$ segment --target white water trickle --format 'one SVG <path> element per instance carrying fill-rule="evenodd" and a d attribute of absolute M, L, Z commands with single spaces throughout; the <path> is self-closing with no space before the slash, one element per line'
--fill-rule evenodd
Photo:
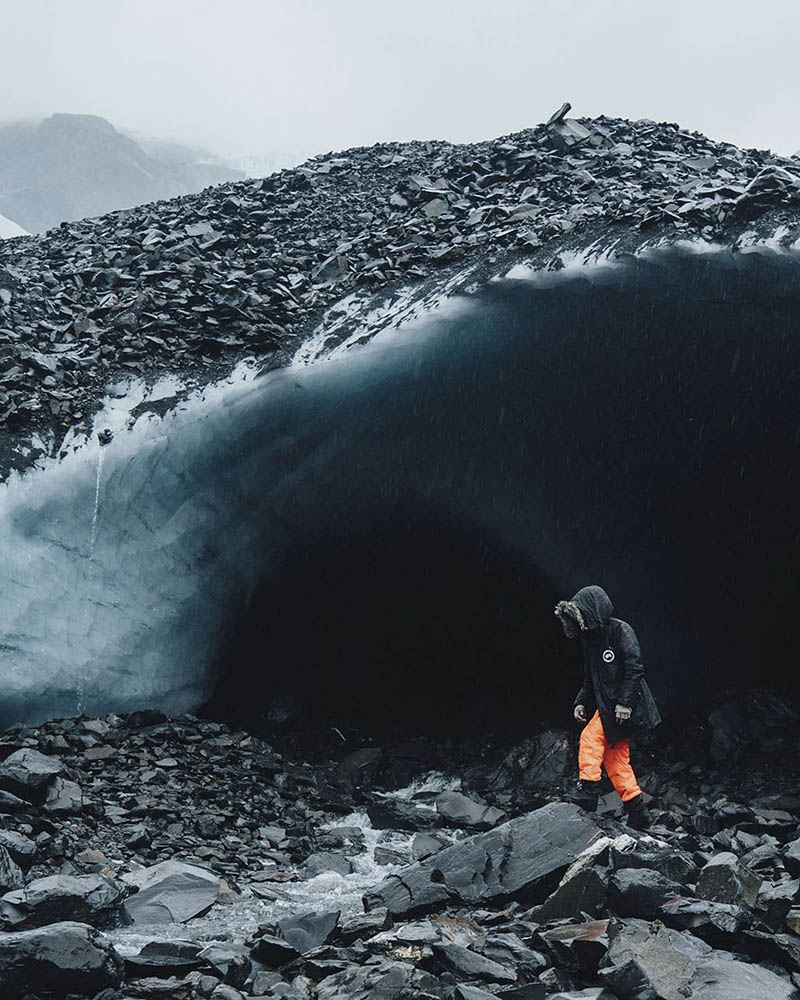
<path fill-rule="evenodd" d="M 95 492 L 94 503 L 91 526 L 89 558 L 93 558 L 97 535 L 101 481 L 105 448 L 101 446 L 98 453 L 98 457 L 96 473 Z"/>

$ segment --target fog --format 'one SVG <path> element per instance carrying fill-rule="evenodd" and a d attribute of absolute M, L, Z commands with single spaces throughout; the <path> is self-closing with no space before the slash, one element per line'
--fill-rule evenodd
<path fill-rule="evenodd" d="M 536 124 L 568 98 L 578 115 L 607 115 L 672 121 L 743 146 L 768 147 L 787 155 L 800 147 L 800 123 L 795 112 L 800 102 L 800 4 L 795 0 L 764 0 L 756 7 L 741 0 L 678 0 L 662 5 L 631 0 L 433 0 L 148 0 L 126 3 L 107 0 L 29 0 L 24 4 L 1 0 L 3 30 L 0 39 L 0 120 L 43 116 L 58 111 L 101 114 L 119 126 L 155 136 L 201 144 L 227 156 L 313 153 L 383 140 L 436 137 L 462 141 L 495 136 Z"/>

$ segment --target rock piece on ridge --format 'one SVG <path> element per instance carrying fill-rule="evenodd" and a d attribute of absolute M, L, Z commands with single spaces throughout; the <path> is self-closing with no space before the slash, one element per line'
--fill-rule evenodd
<path fill-rule="evenodd" d="M 0 996 L 20 996 L 31 991 L 42 992 L 55 990 L 59 996 L 71 992 L 93 996 L 99 991 L 120 984 L 123 973 L 123 962 L 110 941 L 94 928 L 80 923 L 62 922 L 38 929 L 0 935 Z"/>
<path fill-rule="evenodd" d="M 199 867 L 174 860 L 168 860 L 138 871 L 132 872 L 122 876 L 123 881 L 140 890 L 125 901 L 124 912 L 135 923 L 157 923 L 184 922 L 207 911 L 216 901 L 223 887 L 222 881 L 215 875 Z"/>
<path fill-rule="evenodd" d="M 456 791 L 444 791 L 437 796 L 435 802 L 436 810 L 445 820 L 458 826 L 470 827 L 481 830 L 489 829 L 501 821 L 505 816 L 504 812 L 492 806 L 479 803 Z"/>
<path fill-rule="evenodd" d="M 22 870 L 12 857 L 7 849 L 0 844 L 0 891 L 6 892 L 12 890 L 20 888 L 24 883 L 24 876 Z"/>
<path fill-rule="evenodd" d="M 0 846 L 6 850 L 13 861 L 26 871 L 30 868 L 36 858 L 37 846 L 33 841 L 21 834 L 8 830 L 0 830 Z"/>
<path fill-rule="evenodd" d="M 560 802 L 547 805 L 484 833 L 474 835 L 388 877 L 363 898 L 367 911 L 384 905 L 395 915 L 428 912 L 447 903 L 477 904 L 495 899 L 514 898 L 537 902 L 545 898 L 568 866 L 601 832 L 587 814 L 572 804 Z"/>

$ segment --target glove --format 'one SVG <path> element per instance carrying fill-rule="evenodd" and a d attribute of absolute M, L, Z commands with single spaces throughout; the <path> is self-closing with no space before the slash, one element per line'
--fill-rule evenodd
<path fill-rule="evenodd" d="M 584 706 L 580 704 L 575 706 L 573 714 L 576 721 L 581 722 L 587 722 Z"/>
<path fill-rule="evenodd" d="M 615 713 L 617 724 L 629 721 L 633 710 L 629 707 L 623 706 L 619 704 L 615 706 Z"/>

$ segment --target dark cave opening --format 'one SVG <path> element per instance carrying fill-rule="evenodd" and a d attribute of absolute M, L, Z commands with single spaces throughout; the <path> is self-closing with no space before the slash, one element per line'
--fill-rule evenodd
<path fill-rule="evenodd" d="M 797 699 L 800 641 L 794 622 L 800 594 L 797 511 L 800 438 L 797 405 L 800 371 L 800 264 L 797 254 L 693 254 L 674 249 L 657 258 L 633 258 L 612 270 L 557 276 L 545 283 L 506 281 L 483 291 L 468 312 L 420 346 L 407 346 L 399 361 L 379 357 L 380 378 L 355 377 L 317 395 L 308 410 L 337 444 L 330 466 L 311 485 L 328 489 L 310 501 L 308 483 L 298 482 L 291 501 L 306 512 L 234 622 L 221 656 L 214 710 L 259 716 L 281 697 L 296 698 L 311 718 L 348 718 L 373 731 L 389 725 L 453 732 L 571 718 L 571 700 L 579 684 L 580 654 L 562 639 L 552 616 L 553 604 L 589 582 L 603 585 L 639 634 L 651 685 L 668 714 L 717 699 L 729 688 L 772 685 Z"/>

